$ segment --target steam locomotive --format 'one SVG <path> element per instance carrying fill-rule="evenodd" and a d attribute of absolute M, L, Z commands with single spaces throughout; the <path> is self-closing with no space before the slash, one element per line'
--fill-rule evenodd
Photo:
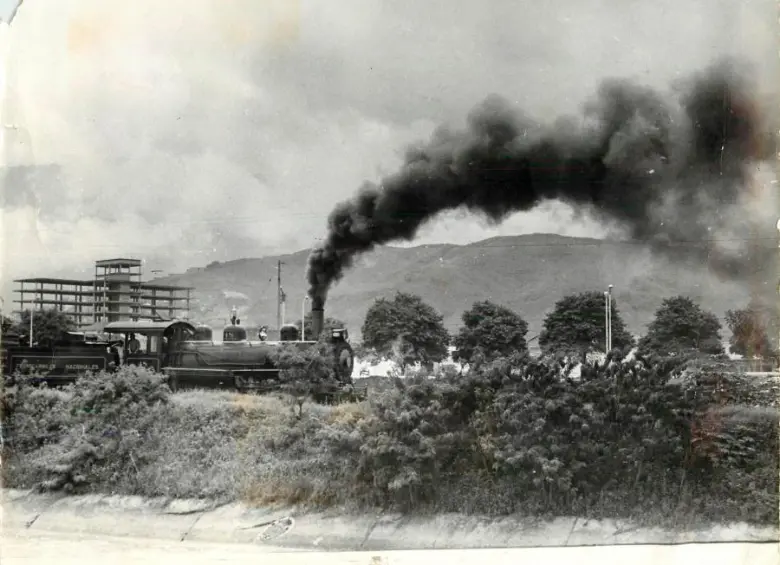
<path fill-rule="evenodd" d="M 110 371 L 125 365 L 144 365 L 167 375 L 170 387 L 175 391 L 181 387 L 226 388 L 241 392 L 273 390 L 278 387 L 279 368 L 274 364 L 273 353 L 284 344 L 303 349 L 313 347 L 320 341 L 326 341 L 335 361 L 335 380 L 344 388 L 351 388 L 354 353 L 349 343 L 347 329 L 333 329 L 329 336 L 321 336 L 324 319 L 323 308 L 312 307 L 312 334 L 307 341 L 300 340 L 296 325 L 283 325 L 278 341 L 249 340 L 246 330 L 235 316 L 224 330 L 222 343 L 214 343 L 211 329 L 206 326 L 198 326 L 182 320 L 162 321 L 112 322 L 103 327 L 104 333 L 122 338 L 115 340 L 90 339 L 86 335 L 74 332 L 66 334 L 59 341 L 44 345 L 23 345 L 9 335 L 3 337 L 2 348 L 3 374 L 10 378 L 18 370 L 32 370 L 49 384 L 55 386 L 72 382 L 86 371 Z"/>

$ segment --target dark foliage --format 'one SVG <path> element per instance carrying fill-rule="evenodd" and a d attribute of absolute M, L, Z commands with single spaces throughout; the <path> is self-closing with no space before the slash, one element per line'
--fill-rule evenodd
<path fill-rule="evenodd" d="M 528 348 L 525 337 L 528 330 L 528 324 L 518 314 L 507 308 L 488 301 L 481 301 L 474 304 L 471 309 L 464 312 L 462 316 L 463 325 L 452 343 L 457 348 L 452 359 L 467 363 L 473 359 L 475 354 L 480 353 L 489 357 L 506 356 L 516 352 L 527 352 Z"/>
<path fill-rule="evenodd" d="M 725 316 L 727 325 L 732 334 L 730 338 L 730 352 L 748 357 L 777 358 L 777 351 L 769 337 L 768 330 L 769 324 L 767 320 L 768 316 L 757 307 L 750 304 L 747 308 L 742 309 L 728 310 Z"/>
<path fill-rule="evenodd" d="M 579 356 L 589 351 L 605 351 L 606 316 L 605 298 L 602 292 L 591 291 L 567 296 L 556 302 L 553 311 L 545 318 L 539 340 L 539 344 L 544 353 L 555 353 Z M 617 307 L 616 300 L 612 299 L 612 345 L 614 349 L 624 351 L 634 346 L 634 339 L 627 330 Z"/>
<path fill-rule="evenodd" d="M 55 309 L 45 309 L 43 310 L 35 310 L 33 316 L 33 336 L 34 342 L 46 347 L 51 345 L 55 342 L 60 340 L 65 332 L 76 330 L 76 325 L 72 318 L 66 314 Z M 20 321 L 14 328 L 16 332 L 26 340 L 29 340 L 30 316 L 30 310 L 21 312 Z"/>
<path fill-rule="evenodd" d="M 639 350 L 643 353 L 667 356 L 674 355 L 683 355 L 694 351 L 709 354 L 718 355 L 724 352 L 720 335 L 721 325 L 716 316 L 710 312 L 705 311 L 689 297 L 677 296 L 665 299 L 657 311 L 655 318 L 649 326 L 647 334 L 639 341 Z"/>
<path fill-rule="evenodd" d="M 449 511 L 472 509 L 480 512 L 633 517 L 663 514 L 703 518 L 716 513 L 726 520 L 773 521 L 777 501 L 777 413 L 732 404 L 732 412 L 751 415 L 740 420 L 718 417 L 719 431 L 713 431 L 712 421 L 725 404 L 719 388 L 711 386 L 713 376 L 699 371 L 676 383 L 669 380 L 668 366 L 640 361 L 626 364 L 585 364 L 577 381 L 566 377 L 573 366 L 562 363 L 539 363 L 518 355 L 486 363 L 466 377 L 398 381 L 396 388 L 376 398 L 371 416 L 347 436 L 329 436 L 329 446 L 350 459 L 358 492 L 371 504 L 407 510 L 426 508 Z M 732 495 L 728 491 L 733 480 L 740 486 Z"/>
<path fill-rule="evenodd" d="M 400 358 L 403 367 L 419 362 L 427 366 L 442 360 L 447 356 L 450 337 L 444 325 L 442 316 L 418 296 L 398 291 L 392 299 L 379 298 L 368 310 L 362 329 L 363 345 L 383 356 L 394 356 Z"/>
<path fill-rule="evenodd" d="M 541 517 L 570 516 L 630 518 L 682 527 L 694 521 L 742 521 L 775 525 L 778 502 L 778 392 L 768 380 L 734 376 L 726 363 L 715 361 L 681 364 L 679 359 L 640 356 L 635 362 L 617 362 L 611 354 L 604 363 L 585 362 L 574 379 L 572 362 L 535 360 L 518 351 L 507 357 L 477 359 L 468 374 L 392 380 L 393 386 L 373 395 L 369 404 L 297 411 L 294 418 L 280 410 L 254 413 L 238 405 L 210 409 L 172 403 L 161 376 L 134 367 L 116 376 L 89 375 L 65 393 L 29 386 L 23 380 L 3 393 L 5 456 L 9 486 L 37 484 L 43 488 L 166 495 L 172 487 L 171 465 L 184 474 L 186 465 L 166 456 L 170 449 L 202 470 L 187 476 L 196 486 L 175 486 L 189 495 L 239 496 L 238 469 L 254 477 L 265 500 L 326 505 L 341 504 L 415 512 L 430 510 L 488 514 L 522 513 Z M 312 349 L 298 353 L 286 349 L 285 378 L 292 395 L 308 393 L 294 389 L 317 375 L 327 379 L 328 360 Z M 266 421 L 278 422 L 258 433 L 257 426 Z M 231 472 L 210 475 L 213 465 Z"/>

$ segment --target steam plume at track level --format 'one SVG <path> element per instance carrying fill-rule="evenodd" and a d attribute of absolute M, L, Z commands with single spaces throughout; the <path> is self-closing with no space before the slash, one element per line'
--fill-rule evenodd
<path fill-rule="evenodd" d="M 342 277 L 357 255 L 394 240 L 413 240 L 421 226 L 443 211 L 464 208 L 499 223 L 513 213 L 530 210 L 544 201 L 559 200 L 626 229 L 632 238 L 646 241 L 672 255 L 696 253 L 727 276 L 737 276 L 745 266 L 744 249 L 720 249 L 714 244 L 680 250 L 675 241 L 711 241 L 717 233 L 743 233 L 744 223 L 735 227 L 731 208 L 740 206 L 750 182 L 749 165 L 773 155 L 769 132 L 764 132 L 747 83 L 729 60 L 694 75 L 676 100 L 667 100 L 658 92 L 623 80 L 605 80 L 581 119 L 561 118 L 549 128 L 533 122 L 493 95 L 472 111 L 465 131 L 437 130 L 427 144 L 409 149 L 400 170 L 377 185 L 365 183 L 353 199 L 337 205 L 329 216 L 327 238 L 310 256 L 308 268 L 309 293 L 315 302 L 324 304 L 329 288 Z"/>

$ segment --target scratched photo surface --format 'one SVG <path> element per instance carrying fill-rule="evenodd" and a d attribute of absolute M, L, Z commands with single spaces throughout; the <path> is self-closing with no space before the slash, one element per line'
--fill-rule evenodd
<path fill-rule="evenodd" d="M 0 219 L 0 289 L 3 383 L 0 393 L 4 541 L 11 559 L 53 561 L 80 546 L 130 559 L 130 546 L 157 547 L 134 558 L 155 560 L 185 544 L 212 543 L 208 554 L 252 558 L 256 553 L 501 548 L 700 542 L 771 543 L 779 541 L 778 394 L 780 390 L 780 214 L 777 173 L 780 85 L 776 3 L 769 0 L 342 1 L 284 0 L 0 0 Z"/>

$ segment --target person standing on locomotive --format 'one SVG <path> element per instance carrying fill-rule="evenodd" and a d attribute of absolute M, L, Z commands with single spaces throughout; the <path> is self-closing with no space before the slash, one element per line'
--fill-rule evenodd
<path fill-rule="evenodd" d="M 121 365 L 121 359 L 120 348 L 117 343 L 110 343 L 108 348 L 108 352 L 112 355 L 112 364 L 118 369 Z"/>

